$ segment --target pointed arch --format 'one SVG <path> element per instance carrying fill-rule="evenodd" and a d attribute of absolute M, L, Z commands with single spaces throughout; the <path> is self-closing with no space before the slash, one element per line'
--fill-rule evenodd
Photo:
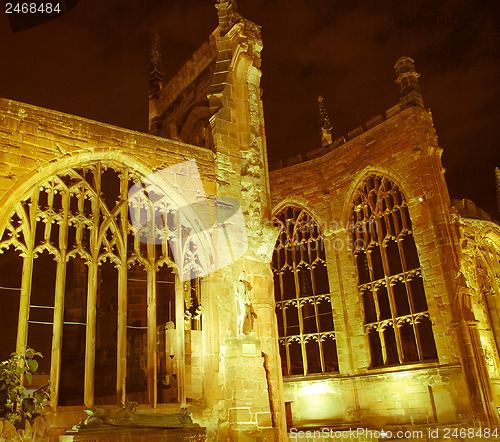
<path fill-rule="evenodd" d="M 36 335 L 32 331 L 33 327 L 44 327 L 44 352 L 52 393 L 52 405 L 86 405 L 125 402 L 127 395 L 127 365 L 146 375 L 145 390 L 135 386 L 141 401 L 154 405 L 158 402 L 185 401 L 185 388 L 170 389 L 166 379 L 176 379 L 181 382 L 185 351 L 178 350 L 184 343 L 186 313 L 191 305 L 183 291 L 168 241 L 179 222 L 174 216 L 172 223 L 164 222 L 149 227 L 163 240 L 157 243 L 143 242 L 134 232 L 129 212 L 128 190 L 151 173 L 149 169 L 126 158 L 125 164 L 107 152 L 82 162 L 75 156 L 55 162 L 17 187 L 1 204 L 8 212 L 0 221 L 0 254 L 18 250 L 22 261 L 16 350 L 21 354 Z M 152 195 L 147 204 L 162 212 L 162 217 L 185 204 L 178 195 Z M 143 354 L 138 356 L 131 365 L 126 362 L 131 355 L 126 350 L 133 338 L 143 340 Z M 54 259 L 50 269 L 51 284 L 39 284 L 43 272 L 42 257 L 50 255 Z M 190 321 L 196 312 L 196 332 L 201 333 L 201 308 L 187 316 Z M 174 354 L 159 351 L 157 337 L 162 336 L 168 348 L 174 350 Z M 143 266 L 139 282 L 134 280 L 133 265 Z M 201 302 L 199 281 L 191 281 L 196 290 L 197 308 Z M 133 311 L 142 311 L 139 328 L 134 326 Z M 71 377 L 71 373 L 80 373 L 78 386 Z M 196 261 L 197 256 L 195 252 L 186 259 Z M 34 316 L 40 311 L 45 315 L 41 320 Z M 131 308 L 135 301 L 142 303 L 137 309 Z M 169 365 L 159 361 L 168 356 Z M 170 310 L 166 316 L 162 310 L 165 306 Z M 141 329 L 144 333 L 132 332 Z"/>

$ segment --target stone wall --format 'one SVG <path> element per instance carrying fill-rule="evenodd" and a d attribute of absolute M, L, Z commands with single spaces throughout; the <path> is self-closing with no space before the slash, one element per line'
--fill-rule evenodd
<path fill-rule="evenodd" d="M 340 375 L 316 375 L 312 378 L 285 378 L 285 401 L 291 404 L 294 425 L 328 422 L 354 422 L 373 425 L 430 422 L 442 423 L 474 418 L 489 419 L 484 393 L 478 385 L 482 381 L 476 366 L 464 375 L 462 367 L 469 367 L 470 349 L 458 344 L 460 333 L 469 333 L 455 312 L 456 296 L 456 277 L 459 265 L 457 230 L 452 221 L 451 207 L 440 158 L 442 151 L 438 144 L 430 113 L 418 105 L 396 111 L 384 121 L 380 119 L 365 131 L 361 130 L 344 142 L 323 150 L 318 157 L 272 171 L 270 175 L 273 214 L 288 204 L 303 206 L 318 221 L 325 234 L 325 245 L 336 333 Z M 368 339 L 363 330 L 363 303 L 357 288 L 357 273 L 352 256 L 350 221 L 353 193 L 363 179 L 374 172 L 394 181 L 406 198 L 424 281 L 424 286 L 438 354 L 439 362 L 397 366 L 378 369 L 370 367 L 370 353 Z M 470 391 L 471 399 L 456 392 Z M 318 410 L 317 414 L 311 413 L 314 401 Z"/>
<path fill-rule="evenodd" d="M 59 170 L 99 159 L 110 160 L 129 167 L 143 175 L 148 175 L 153 172 L 190 159 L 196 159 L 197 163 L 207 194 L 214 194 L 215 190 L 214 186 L 213 153 L 205 149 L 93 121 L 5 99 L 0 99 L 0 207 L 6 211 L 6 204 L 22 196 L 25 191 L 38 180 L 48 176 Z"/>
<path fill-rule="evenodd" d="M 158 134 L 164 137 L 202 146 L 210 146 L 210 140 L 205 139 L 205 128 L 211 115 L 208 105 L 207 97 L 212 83 L 212 77 L 215 67 L 215 61 L 218 51 L 216 43 L 216 34 L 212 34 L 208 40 L 195 52 L 193 56 L 161 90 L 158 99 L 153 101 L 156 112 L 151 117 L 157 116 L 161 129 Z"/>

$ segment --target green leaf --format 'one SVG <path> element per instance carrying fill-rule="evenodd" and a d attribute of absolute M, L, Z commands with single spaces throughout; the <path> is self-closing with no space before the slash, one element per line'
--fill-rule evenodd
<path fill-rule="evenodd" d="M 27 371 L 26 374 L 26 378 L 29 384 L 31 384 L 32 380 L 32 373 L 29 371 Z"/>
<path fill-rule="evenodd" d="M 32 360 L 27 360 L 27 362 L 29 369 L 33 372 L 35 372 L 38 368 L 38 362 L 35 360 L 34 360 L 30 359 Z"/>

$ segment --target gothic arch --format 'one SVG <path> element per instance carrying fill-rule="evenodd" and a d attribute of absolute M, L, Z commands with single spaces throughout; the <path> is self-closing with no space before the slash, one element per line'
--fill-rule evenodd
<path fill-rule="evenodd" d="M 364 307 L 364 326 L 371 354 L 371 366 L 405 364 L 437 359 L 437 355 L 427 303 L 418 253 L 413 237 L 413 229 L 405 195 L 393 180 L 380 173 L 364 174 L 364 179 L 358 183 L 351 197 L 350 220 L 353 258 L 357 273 L 359 295 Z"/>
<path fill-rule="evenodd" d="M 326 220 L 323 220 L 317 208 L 312 205 L 307 199 L 300 196 L 289 196 L 283 199 L 272 208 L 271 212 L 274 216 L 285 209 L 288 206 L 295 206 L 300 208 L 310 214 L 313 219 L 319 224 L 324 224 L 326 227 Z"/>
<path fill-rule="evenodd" d="M 0 229 L 0 252 L 16 249 L 22 258 L 22 265 L 16 351 L 22 354 L 37 335 L 44 337 L 45 357 L 50 363 L 49 372 L 53 406 L 121 402 L 133 400 L 154 405 L 159 402 L 184 401 L 182 350 L 178 355 L 176 349 L 183 346 L 186 313 L 196 328 L 201 325 L 199 283 L 195 280 L 182 283 L 175 266 L 169 241 L 177 222 L 176 209 L 186 204 L 178 199 L 175 204 L 163 194 L 150 191 L 140 207 L 149 210 L 149 221 L 139 228 L 146 231 L 145 235 L 133 227 L 129 212 L 128 190 L 151 173 L 149 167 L 125 157 L 123 162 L 116 159 L 116 153 L 101 154 L 86 155 L 86 161 L 82 161 L 82 155 L 74 155 L 52 164 L 20 185 L 1 202 L 7 210 Z M 131 385 L 131 373 L 144 374 L 143 381 Z M 199 265 L 195 251 L 187 260 L 189 268 Z M 162 223 L 158 224 L 152 214 L 160 210 Z M 142 236 L 160 238 L 156 241 L 141 242 Z M 157 347 L 157 336 L 170 345 Z M 39 284 L 38 277 L 47 277 L 48 283 Z M 105 381 L 100 376 L 109 375 Z M 138 354 L 130 353 L 138 348 Z"/>
<path fill-rule="evenodd" d="M 129 168 L 135 171 L 142 176 L 148 176 L 153 173 L 153 169 L 145 162 L 141 159 L 130 155 L 123 151 L 117 151 L 110 148 L 106 150 L 102 149 L 96 149 L 93 151 L 76 151 L 58 158 L 54 158 L 45 166 L 33 170 L 27 175 L 16 181 L 12 186 L 0 200 L 0 211 L 3 213 L 10 213 L 15 203 L 26 195 L 30 189 L 39 182 L 47 179 L 52 175 L 62 170 L 77 167 L 87 162 L 98 161 L 107 161 L 115 163 L 120 166 Z M 3 230 L 6 217 L 0 218 L 0 230 Z"/>
<path fill-rule="evenodd" d="M 406 185 L 404 177 L 395 175 L 393 171 L 380 167 L 376 168 L 368 167 L 358 173 L 353 178 L 345 192 L 346 198 L 343 203 L 342 216 L 345 225 L 349 225 L 351 221 L 352 209 L 352 203 L 354 196 L 360 185 L 373 175 L 378 175 L 383 176 L 390 180 L 398 186 L 406 194 L 409 186 Z"/>

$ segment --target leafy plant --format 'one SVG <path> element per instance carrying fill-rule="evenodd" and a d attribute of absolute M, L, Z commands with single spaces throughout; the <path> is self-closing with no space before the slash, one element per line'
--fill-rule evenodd
<path fill-rule="evenodd" d="M 43 357 L 41 353 L 37 352 L 28 347 L 24 356 L 16 353 L 12 353 L 9 359 L 0 363 L 0 417 L 4 417 L 18 428 L 23 427 L 26 420 L 29 420 L 42 410 L 43 406 L 43 399 L 47 398 L 45 392 L 36 393 L 33 398 L 27 398 L 24 393 L 26 389 L 23 383 L 24 376 L 29 383 L 31 383 L 33 375 L 38 368 L 38 362 L 33 358 L 38 357 Z"/>

